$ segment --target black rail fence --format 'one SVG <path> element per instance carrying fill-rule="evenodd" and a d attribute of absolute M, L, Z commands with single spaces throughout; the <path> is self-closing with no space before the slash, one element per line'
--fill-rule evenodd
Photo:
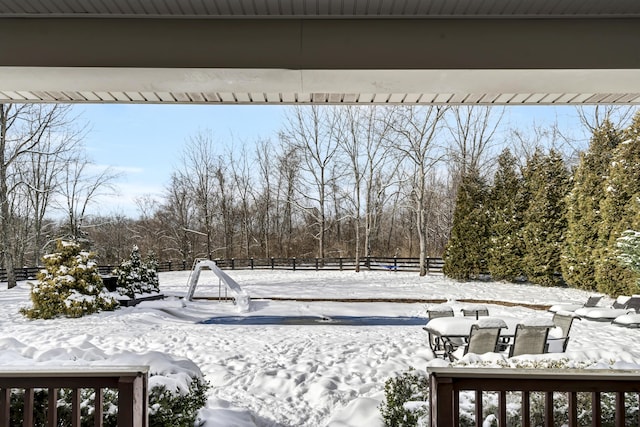
<path fill-rule="evenodd" d="M 231 270 L 318 270 L 351 271 L 356 270 L 356 262 L 355 258 L 338 257 L 334 258 L 273 258 L 245 258 L 215 259 L 216 264 L 222 269 Z M 359 261 L 360 270 L 381 271 L 396 271 L 419 272 L 419 259 L 406 257 L 363 257 Z M 180 271 L 189 270 L 193 267 L 193 263 L 189 263 L 185 261 L 167 261 L 158 263 L 158 272 Z M 15 270 L 17 280 L 33 280 L 42 267 L 23 267 Z M 428 272 L 442 272 L 443 258 L 426 258 L 425 263 Z M 117 265 L 98 265 L 100 275 L 110 276 Z M 0 282 L 6 282 L 6 269 L 0 269 Z"/>

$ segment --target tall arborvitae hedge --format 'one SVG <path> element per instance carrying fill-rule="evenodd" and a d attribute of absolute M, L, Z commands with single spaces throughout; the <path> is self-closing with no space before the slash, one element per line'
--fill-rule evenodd
<path fill-rule="evenodd" d="M 605 121 L 602 126 L 594 131 L 588 150 L 581 155 L 579 164 L 574 173 L 572 189 L 567 197 L 567 229 L 561 265 L 563 276 L 569 286 L 589 290 L 596 290 L 595 267 L 598 257 L 598 233 L 601 222 L 600 204 L 605 194 L 604 183 L 607 177 L 613 153 L 621 141 L 621 132 L 615 128 L 609 121 Z"/>
<path fill-rule="evenodd" d="M 534 283 L 546 286 L 554 286 L 562 283 L 560 260 L 564 234 L 566 230 L 566 210 L 565 199 L 569 184 L 569 173 L 563 161 L 558 152 L 551 150 L 548 155 L 544 155 L 538 150 L 527 163 L 525 177 L 526 194 L 529 199 L 529 203 L 524 215 L 525 225 L 523 229 L 523 235 L 525 246 L 524 267 L 528 280 Z"/>
<path fill-rule="evenodd" d="M 478 279 L 482 273 L 487 272 L 487 252 L 489 241 L 489 232 L 487 212 L 487 185 L 476 170 L 472 170 L 463 176 L 458 191 L 451 235 L 445 253 L 443 271 L 446 276 L 459 280 Z"/>
<path fill-rule="evenodd" d="M 626 229 L 640 229 L 638 218 L 640 191 L 640 113 L 637 113 L 631 125 L 623 134 L 623 141 L 616 149 L 611 162 L 607 180 L 604 185 L 605 197 L 600 203 L 601 219 L 598 235 L 600 246 L 597 252 L 598 258 L 595 274 L 598 290 L 609 295 L 634 294 L 640 293 L 632 272 L 617 259 L 616 242 Z"/>
<path fill-rule="evenodd" d="M 509 150 L 505 149 L 498 158 L 498 168 L 494 177 L 494 184 L 490 191 L 489 212 L 490 245 L 488 251 L 488 270 L 494 280 L 502 280 L 515 281 L 523 276 L 523 256 L 524 246 L 522 238 L 523 220 L 523 215 L 526 205 L 526 201 L 523 194 L 523 181 L 519 172 L 516 159 Z"/>

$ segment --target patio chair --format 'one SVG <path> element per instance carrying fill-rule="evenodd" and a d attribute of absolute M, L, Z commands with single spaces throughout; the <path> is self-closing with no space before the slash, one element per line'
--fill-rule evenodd
<path fill-rule="evenodd" d="M 454 317 L 454 312 L 452 306 L 434 306 L 427 309 L 427 317 L 430 319 L 442 317 Z"/>
<path fill-rule="evenodd" d="M 620 316 L 627 314 L 637 313 L 640 309 L 640 296 L 636 295 L 631 297 L 625 296 L 618 297 L 612 306 L 608 307 L 602 307 L 582 308 L 575 311 L 576 314 L 582 318 L 590 320 L 607 321 L 611 321 Z"/>
<path fill-rule="evenodd" d="M 584 304 L 580 304 L 564 303 L 553 305 L 547 310 L 554 313 L 561 311 L 573 312 L 579 309 L 583 308 L 587 308 L 596 307 L 598 303 L 599 303 L 603 296 L 601 295 L 591 295 Z"/>
<path fill-rule="evenodd" d="M 489 316 L 489 312 L 487 307 L 483 306 L 466 306 L 461 309 L 461 311 L 465 317 L 474 317 L 478 320 L 480 316 Z"/>
<path fill-rule="evenodd" d="M 429 319 L 439 318 L 444 317 L 454 317 L 454 312 L 452 306 L 441 305 L 439 306 L 434 306 L 427 309 L 427 314 Z M 436 356 L 436 357 L 444 355 L 444 346 L 442 341 L 439 337 L 429 333 L 428 338 L 429 342 L 429 346 Z"/>
<path fill-rule="evenodd" d="M 476 324 L 472 325 L 469 337 L 467 343 L 461 346 L 453 347 L 449 342 L 445 342 L 446 352 L 451 361 L 458 360 L 468 353 L 483 354 L 497 351 L 499 337 L 502 329 L 507 327 L 506 323 L 496 318 L 489 322 L 483 322 L 481 321 Z"/>
<path fill-rule="evenodd" d="M 574 320 L 575 319 L 581 319 L 570 312 L 564 312 L 560 311 L 553 315 L 552 321 L 555 326 L 549 333 L 547 340 L 547 348 L 545 352 L 550 353 L 561 353 L 566 351 L 569 339 L 569 333 Z"/>
<path fill-rule="evenodd" d="M 514 338 L 509 350 L 509 357 L 511 357 L 528 354 L 543 354 L 547 346 L 547 339 L 550 327 L 548 326 L 543 326 L 519 324 L 516 328 Z"/>

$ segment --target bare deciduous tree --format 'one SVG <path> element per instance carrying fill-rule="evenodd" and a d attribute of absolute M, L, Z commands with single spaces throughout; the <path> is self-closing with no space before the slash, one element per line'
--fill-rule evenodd
<path fill-rule="evenodd" d="M 464 176 L 467 170 L 475 170 L 483 172 L 485 163 L 488 159 L 488 152 L 495 143 L 494 137 L 504 113 L 504 107 L 498 110 L 494 107 L 484 106 L 452 106 L 447 115 L 447 123 L 453 143 L 448 146 L 449 167 L 453 169 L 451 175 L 455 177 L 454 182 L 459 181 L 459 177 Z"/>
<path fill-rule="evenodd" d="M 401 155 L 410 172 L 411 186 L 411 198 L 416 220 L 416 225 L 419 242 L 419 253 L 420 275 L 426 275 L 426 270 L 428 215 L 427 207 L 430 193 L 429 182 L 430 175 L 434 173 L 434 169 L 444 155 L 436 143 L 437 136 L 444 126 L 443 120 L 445 113 L 449 107 L 439 106 L 420 107 L 416 106 L 398 107 L 390 124 L 394 134 L 393 145 Z"/>
<path fill-rule="evenodd" d="M 302 108 L 297 106 L 292 108 L 286 127 L 281 136 L 290 146 L 296 148 L 301 158 L 301 169 L 304 173 L 302 178 L 308 186 L 308 190 L 303 194 L 306 201 L 305 205 L 300 206 L 314 221 L 314 228 L 318 231 L 313 235 L 318 244 L 317 256 L 321 258 L 325 257 L 325 238 L 327 230 L 327 218 L 328 200 L 327 193 L 335 177 L 331 176 L 332 166 L 337 149 L 338 121 L 333 107 L 313 105 L 309 107 Z"/>
<path fill-rule="evenodd" d="M 67 169 L 59 166 L 65 152 L 72 150 L 82 132 L 72 132 L 72 120 L 69 116 L 70 107 L 65 105 L 25 104 L 0 104 L 0 229 L 3 251 L 2 256 L 7 275 L 8 288 L 14 287 L 16 283 L 15 271 L 16 259 L 16 228 L 20 222 L 25 227 L 37 230 L 31 236 L 33 246 L 39 248 L 43 242 L 41 234 L 44 216 L 49 207 L 51 190 L 57 175 Z M 28 203 L 30 218 L 19 218 L 20 214 L 11 205 L 11 200 L 20 203 L 20 208 L 24 209 L 23 203 Z M 29 168 L 33 169 L 34 173 L 28 174 Z M 37 248 L 35 256 L 39 257 Z"/>
<path fill-rule="evenodd" d="M 67 237 L 77 242 L 85 241 L 85 233 L 83 227 L 88 207 L 94 203 L 100 197 L 114 194 L 114 181 L 120 176 L 110 167 L 103 167 L 97 166 L 85 157 L 81 156 L 69 162 L 64 171 L 59 190 L 60 199 L 58 203 L 59 208 L 66 214 L 66 228 Z"/>

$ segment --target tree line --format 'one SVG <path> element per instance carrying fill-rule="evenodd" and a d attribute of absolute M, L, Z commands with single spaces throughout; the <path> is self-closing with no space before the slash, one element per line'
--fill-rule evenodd
<path fill-rule="evenodd" d="M 2 267 L 37 265 L 58 237 L 74 241 L 95 252 L 100 264 L 117 264 L 127 257 L 134 245 L 159 260 L 192 263 L 195 258 L 346 257 L 387 256 L 420 257 L 422 274 L 426 274 L 424 259 L 442 256 L 451 235 L 459 183 L 472 170 L 486 177 L 493 172 L 497 147 L 507 145 L 518 148 L 514 153 L 521 160 L 543 145 L 569 147 L 562 155 L 570 159 L 573 148 L 569 140 L 554 129 L 535 128 L 533 133 L 502 127 L 503 108 L 476 106 L 295 106 L 288 109 L 280 131 L 270 139 L 232 145 L 208 131 L 197 132 L 185 141 L 177 165 L 172 171 L 162 197 L 149 196 L 138 199 L 138 219 L 119 214 L 87 215 L 87 208 L 112 187 L 115 174 L 109 169 L 93 175 L 81 143 L 86 131 L 78 128 L 69 106 L 3 104 L 0 123 L 9 123 L 0 129 L 1 142 L 0 199 L 3 226 Z M 47 182 L 34 181 L 43 177 L 50 177 Z M 30 170 L 30 181 L 23 176 Z"/>
<path fill-rule="evenodd" d="M 445 251 L 444 274 L 460 280 L 477 279 L 488 272 L 494 280 L 516 281 L 525 280 L 547 286 L 564 285 L 604 293 L 612 296 L 637 294 L 640 290 L 640 279 L 621 259 L 620 243 L 627 230 L 640 230 L 640 113 L 636 113 L 628 127 L 620 128 L 607 119 L 593 129 L 588 149 L 580 154 L 577 164 L 570 167 L 555 148 L 547 151 L 537 148 L 521 168 L 510 150 L 505 149 L 498 158 L 498 166 L 491 183 L 472 167 L 462 178 L 458 193 L 450 240 Z"/>

